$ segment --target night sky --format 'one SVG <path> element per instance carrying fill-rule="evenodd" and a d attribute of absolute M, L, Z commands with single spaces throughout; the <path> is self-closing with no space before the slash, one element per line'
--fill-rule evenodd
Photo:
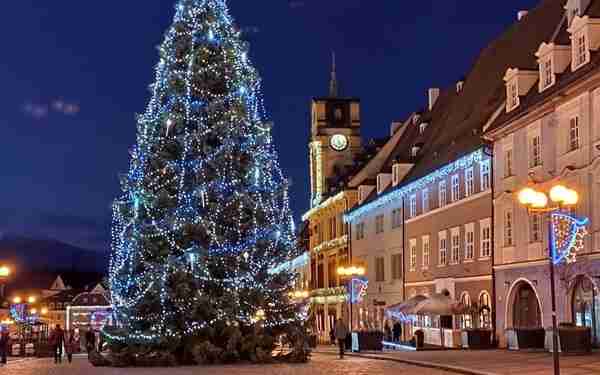
<path fill-rule="evenodd" d="M 174 0 L 144 0 L 65 1 L 20 0 L 4 2 L 0 16 L 0 90 L 1 160 L 0 233 L 53 238 L 90 249 L 109 250 L 111 202 L 119 193 L 118 174 L 127 171 L 129 148 L 135 140 L 134 114 L 144 112 L 158 56 L 156 49 L 172 19 Z M 341 95 L 361 97 L 364 138 L 381 137 L 388 133 L 390 123 L 425 105 L 427 87 L 451 85 L 467 72 L 479 50 L 516 19 L 517 10 L 533 8 L 535 0 L 476 1 L 428 0 L 411 1 L 371 0 L 229 0 L 232 14 L 251 41 L 251 56 L 262 77 L 266 108 L 275 125 L 274 133 L 284 173 L 293 180 L 292 207 L 297 218 L 308 208 L 309 194 L 307 145 L 309 133 L 309 106 L 311 97 L 326 95 L 328 86 L 331 50 L 336 50 Z"/>

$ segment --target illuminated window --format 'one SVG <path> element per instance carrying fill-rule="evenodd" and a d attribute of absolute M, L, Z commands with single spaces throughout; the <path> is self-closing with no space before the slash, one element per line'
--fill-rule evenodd
<path fill-rule="evenodd" d="M 445 231 L 438 233 L 439 245 L 439 265 L 446 265 L 447 263 L 447 236 Z"/>
<path fill-rule="evenodd" d="M 491 219 L 485 219 L 480 222 L 480 237 L 481 241 L 480 248 L 482 258 L 489 258 L 491 255 Z"/>
<path fill-rule="evenodd" d="M 472 167 L 465 170 L 465 196 L 467 197 L 471 196 L 474 192 L 474 174 L 473 169 Z"/>
<path fill-rule="evenodd" d="M 392 229 L 395 229 L 401 226 L 402 224 L 402 209 L 398 208 L 392 211 Z"/>
<path fill-rule="evenodd" d="M 585 31 L 582 31 L 573 37 L 574 43 L 573 49 L 574 59 L 574 69 L 576 69 L 587 63 L 589 54 L 588 53 L 587 40 L 586 36 Z"/>
<path fill-rule="evenodd" d="M 379 234 L 384 232 L 384 215 L 379 215 L 375 217 L 376 234 Z"/>
<path fill-rule="evenodd" d="M 579 135 L 579 125 L 578 116 L 575 116 L 570 119 L 569 130 L 569 151 L 573 151 L 578 149 L 580 144 Z"/>
<path fill-rule="evenodd" d="M 452 231 L 451 240 L 451 263 L 454 264 L 458 264 L 460 261 L 460 233 L 458 228 L 457 228 Z"/>
<path fill-rule="evenodd" d="M 451 201 L 454 202 L 458 201 L 460 198 L 460 191 L 459 176 L 454 174 L 451 178 Z"/>
<path fill-rule="evenodd" d="M 438 191 L 439 207 L 444 207 L 447 203 L 447 192 L 446 181 L 440 181 L 438 187 Z"/>
<path fill-rule="evenodd" d="M 475 240 L 474 233 L 474 226 L 473 224 L 469 224 L 465 226 L 465 259 L 470 260 L 474 259 L 474 244 Z"/>
<path fill-rule="evenodd" d="M 505 177 L 509 177 L 514 175 L 513 164 L 513 149 L 509 149 L 505 151 L 504 158 L 505 166 L 504 171 L 504 175 Z"/>
<path fill-rule="evenodd" d="M 540 136 L 536 135 L 530 138 L 530 153 L 529 164 L 531 168 L 539 166 L 542 164 L 541 151 L 541 145 Z"/>
<path fill-rule="evenodd" d="M 541 216 L 538 214 L 534 214 L 530 216 L 530 242 L 541 242 L 542 240 L 541 225 Z"/>
<path fill-rule="evenodd" d="M 513 215 L 512 210 L 507 210 L 506 212 L 505 210 L 504 221 L 504 242 L 505 246 L 509 247 L 514 245 L 513 240 Z"/>
<path fill-rule="evenodd" d="M 490 161 L 486 160 L 481 162 L 480 167 L 481 187 L 481 191 L 485 191 L 489 189 L 491 186 L 491 180 Z"/>
<path fill-rule="evenodd" d="M 409 215 L 411 218 L 416 217 L 417 213 L 417 199 L 415 194 L 414 194 L 410 196 L 409 209 Z"/>
<path fill-rule="evenodd" d="M 415 271 L 417 266 L 417 248 L 416 239 L 412 239 L 411 241 L 410 239 L 410 269 L 411 271 Z"/>
<path fill-rule="evenodd" d="M 429 267 L 430 261 L 430 243 L 429 236 L 423 236 L 422 239 L 423 252 L 422 255 L 423 259 L 423 263 L 422 265 L 423 269 L 427 269 Z"/>
<path fill-rule="evenodd" d="M 541 72 L 541 76 L 542 88 L 544 89 L 552 85 L 554 82 L 553 83 L 554 78 L 552 66 L 552 62 L 551 58 L 547 58 L 547 59 L 543 61 L 540 65 Z"/>
<path fill-rule="evenodd" d="M 429 211 L 429 190 L 426 188 L 422 190 L 422 212 L 425 213 Z"/>
<path fill-rule="evenodd" d="M 508 107 L 508 111 L 509 111 L 515 108 L 519 105 L 519 101 L 518 88 L 516 79 L 514 80 L 508 84 L 507 89 Z"/>

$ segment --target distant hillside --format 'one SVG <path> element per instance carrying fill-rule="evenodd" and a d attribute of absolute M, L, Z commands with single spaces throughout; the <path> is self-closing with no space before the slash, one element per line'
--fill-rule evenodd
<path fill-rule="evenodd" d="M 0 263 L 4 262 L 15 265 L 17 269 L 48 271 L 62 271 L 95 272 L 104 274 L 107 273 L 109 254 L 92 251 L 80 248 L 58 241 L 50 239 L 32 239 L 14 236 L 3 236 L 0 240 Z"/>

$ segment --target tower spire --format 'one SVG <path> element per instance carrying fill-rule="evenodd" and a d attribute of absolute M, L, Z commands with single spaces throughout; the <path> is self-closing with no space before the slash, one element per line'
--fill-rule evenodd
<path fill-rule="evenodd" d="M 329 96 L 332 97 L 337 97 L 338 95 L 338 86 L 336 70 L 336 57 L 335 52 L 332 52 L 332 68 L 330 85 L 329 92 Z"/>

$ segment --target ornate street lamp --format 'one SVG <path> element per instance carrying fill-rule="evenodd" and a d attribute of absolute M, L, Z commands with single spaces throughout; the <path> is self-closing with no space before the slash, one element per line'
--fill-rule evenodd
<path fill-rule="evenodd" d="M 554 266 L 563 262 L 574 262 L 577 250 L 583 248 L 583 238 L 587 233 L 585 229 L 589 219 L 581 219 L 567 213 L 562 209 L 577 204 L 579 197 L 577 192 L 562 185 L 555 185 L 550 189 L 549 196 L 554 205 L 550 206 L 548 197 L 544 192 L 540 192 L 528 187 L 521 190 L 518 194 L 518 202 L 527 208 L 529 214 L 548 213 L 548 236 L 549 258 L 551 293 L 553 340 L 553 351 L 554 375 L 560 374 L 558 346 L 558 333 L 556 311 L 555 279 Z"/>

